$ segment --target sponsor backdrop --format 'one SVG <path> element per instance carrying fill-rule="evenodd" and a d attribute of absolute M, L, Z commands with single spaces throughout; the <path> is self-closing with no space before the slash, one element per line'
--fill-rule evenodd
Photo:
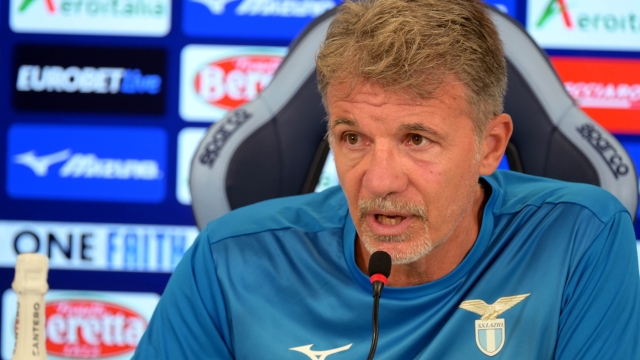
<path fill-rule="evenodd" d="M 136 224 L 84 223 L 24 221 L 12 221 L 0 220 L 0 267 L 14 267 L 17 255 L 22 253 L 35 252 L 48 256 L 50 269 L 70 269 L 153 272 L 171 272 L 180 260 L 187 249 L 194 241 L 198 233 L 197 229 L 192 226 L 144 225 Z"/>
<path fill-rule="evenodd" d="M 68 125 L 16 124 L 9 127 L 7 145 L 7 180 L 6 189 L 9 196 L 13 198 L 35 199 L 86 200 L 122 202 L 157 203 L 165 199 L 165 184 L 167 142 L 164 130 L 155 127 L 141 128 L 137 127 Z"/>
<path fill-rule="evenodd" d="M 49 292 L 47 299 L 47 347 L 51 359 L 78 359 L 84 358 L 129 359 L 175 266 L 198 235 L 192 215 L 188 178 L 191 158 L 207 127 L 241 104 L 251 100 L 268 85 L 292 41 L 311 20 L 342 0 L 7 0 L 0 4 L 0 159 L 0 357 L 9 360 L 14 340 L 15 296 L 10 289 L 17 254 L 36 251 L 50 257 Z M 602 1 L 598 0 L 485 0 L 490 4 L 517 19 L 548 52 L 568 91 L 586 112 L 618 136 L 636 163 L 640 165 L 640 6 L 637 0 Z M 329 160 L 317 188 L 323 189 L 337 181 Z M 239 111 L 223 128 L 230 133 L 247 118 Z M 216 139 L 211 139 L 210 151 L 201 161 L 212 162 L 217 155 Z"/>
<path fill-rule="evenodd" d="M 171 28 L 171 16 L 172 0 L 10 0 L 9 24 L 12 31 L 16 33 L 83 34 L 160 37 L 168 34 Z"/>
<path fill-rule="evenodd" d="M 45 326 L 47 354 L 49 360 L 88 358 L 107 358 L 111 360 L 121 360 L 130 359 L 147 326 L 159 298 L 158 294 L 150 293 L 122 292 L 50 290 L 45 298 Z M 11 290 L 6 290 L 2 295 L 2 313 L 1 336 L 3 343 L 15 343 L 15 324 L 17 305 L 17 295 Z M 1 351 L 2 360 L 11 360 L 13 349 L 9 347 L 3 347 Z"/>
<path fill-rule="evenodd" d="M 619 59 L 584 57 L 563 57 L 555 56 L 551 59 L 570 95 L 574 98 L 584 111 L 612 132 L 617 133 L 640 133 L 640 59 Z M 637 40 L 640 42 L 640 35 Z"/>
<path fill-rule="evenodd" d="M 248 41 L 257 41 L 269 43 L 287 43 L 313 19 L 326 11 L 336 6 L 341 1 L 335 0 L 182 0 L 182 9 L 183 13 L 182 26 L 184 33 L 190 36 L 217 39 L 225 39 L 240 43 Z"/>
<path fill-rule="evenodd" d="M 534 38 L 542 47 L 552 49 L 601 50 L 630 51 L 640 51 L 640 3 L 636 0 L 619 0 L 613 1 L 591 0 L 527 0 L 527 29 Z"/>
<path fill-rule="evenodd" d="M 103 113 L 107 112 L 149 114 L 163 114 L 165 110 L 165 94 L 163 81 L 166 69 L 166 55 L 164 49 L 134 49 L 128 48 L 25 45 L 17 45 L 14 51 L 14 82 L 13 105 L 16 110 L 33 111 L 39 110 L 46 111 Z"/>
<path fill-rule="evenodd" d="M 188 45 L 181 51 L 180 91 L 179 112 L 182 119 L 186 121 L 215 122 L 225 116 L 229 110 L 235 109 L 253 98 L 263 89 L 267 86 L 286 53 L 286 47 L 264 47 L 197 45 Z"/>

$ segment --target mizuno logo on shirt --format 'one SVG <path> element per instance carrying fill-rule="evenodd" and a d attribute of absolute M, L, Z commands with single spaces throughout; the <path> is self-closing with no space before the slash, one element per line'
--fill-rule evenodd
<path fill-rule="evenodd" d="M 330 355 L 340 352 L 348 350 L 353 344 L 349 344 L 338 348 L 327 350 L 321 351 L 315 350 L 311 350 L 312 344 L 291 348 L 288 350 L 296 351 L 307 355 L 310 359 L 315 360 L 324 360 Z"/>

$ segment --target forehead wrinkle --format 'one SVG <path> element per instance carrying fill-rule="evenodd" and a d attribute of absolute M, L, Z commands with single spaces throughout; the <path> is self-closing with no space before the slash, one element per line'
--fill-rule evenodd
<path fill-rule="evenodd" d="M 354 103 L 359 103 L 379 108 L 391 103 L 413 104 L 416 101 L 411 101 L 408 96 L 400 91 L 388 91 L 380 86 L 373 83 L 360 81 L 354 88 L 350 82 L 342 82 L 329 85 L 327 91 L 327 98 L 329 103 L 341 102 Z"/>

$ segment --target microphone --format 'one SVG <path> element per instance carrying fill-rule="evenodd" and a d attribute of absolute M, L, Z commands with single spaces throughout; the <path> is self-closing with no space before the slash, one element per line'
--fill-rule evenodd
<path fill-rule="evenodd" d="M 379 300 L 383 289 L 386 284 L 391 271 L 391 267 L 392 263 L 390 255 L 384 251 L 376 251 L 370 256 L 368 267 L 368 271 L 372 285 L 374 302 L 372 319 L 373 325 L 373 333 L 371 347 L 367 360 L 372 360 L 376 351 L 378 338 L 378 316 Z"/>

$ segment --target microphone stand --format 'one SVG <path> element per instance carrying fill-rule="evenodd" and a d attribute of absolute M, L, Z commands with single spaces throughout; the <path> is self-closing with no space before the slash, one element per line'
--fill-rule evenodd
<path fill-rule="evenodd" d="M 372 341 L 370 351 L 367 360 L 372 360 L 376 351 L 378 339 L 378 314 L 380 297 L 383 289 L 391 272 L 392 262 L 390 255 L 383 251 L 376 251 L 371 256 L 369 260 L 368 271 L 371 284 L 372 282 L 373 296 L 374 300 L 372 317 L 373 329 Z"/>
<path fill-rule="evenodd" d="M 372 341 L 371 346 L 367 360 L 373 360 L 374 356 L 377 346 L 379 329 L 378 326 L 378 318 L 379 302 L 381 294 L 382 289 L 384 286 L 384 282 L 377 280 L 372 282 L 374 296 L 373 294 L 374 301 L 373 306 L 372 320 L 373 328 Z"/>

